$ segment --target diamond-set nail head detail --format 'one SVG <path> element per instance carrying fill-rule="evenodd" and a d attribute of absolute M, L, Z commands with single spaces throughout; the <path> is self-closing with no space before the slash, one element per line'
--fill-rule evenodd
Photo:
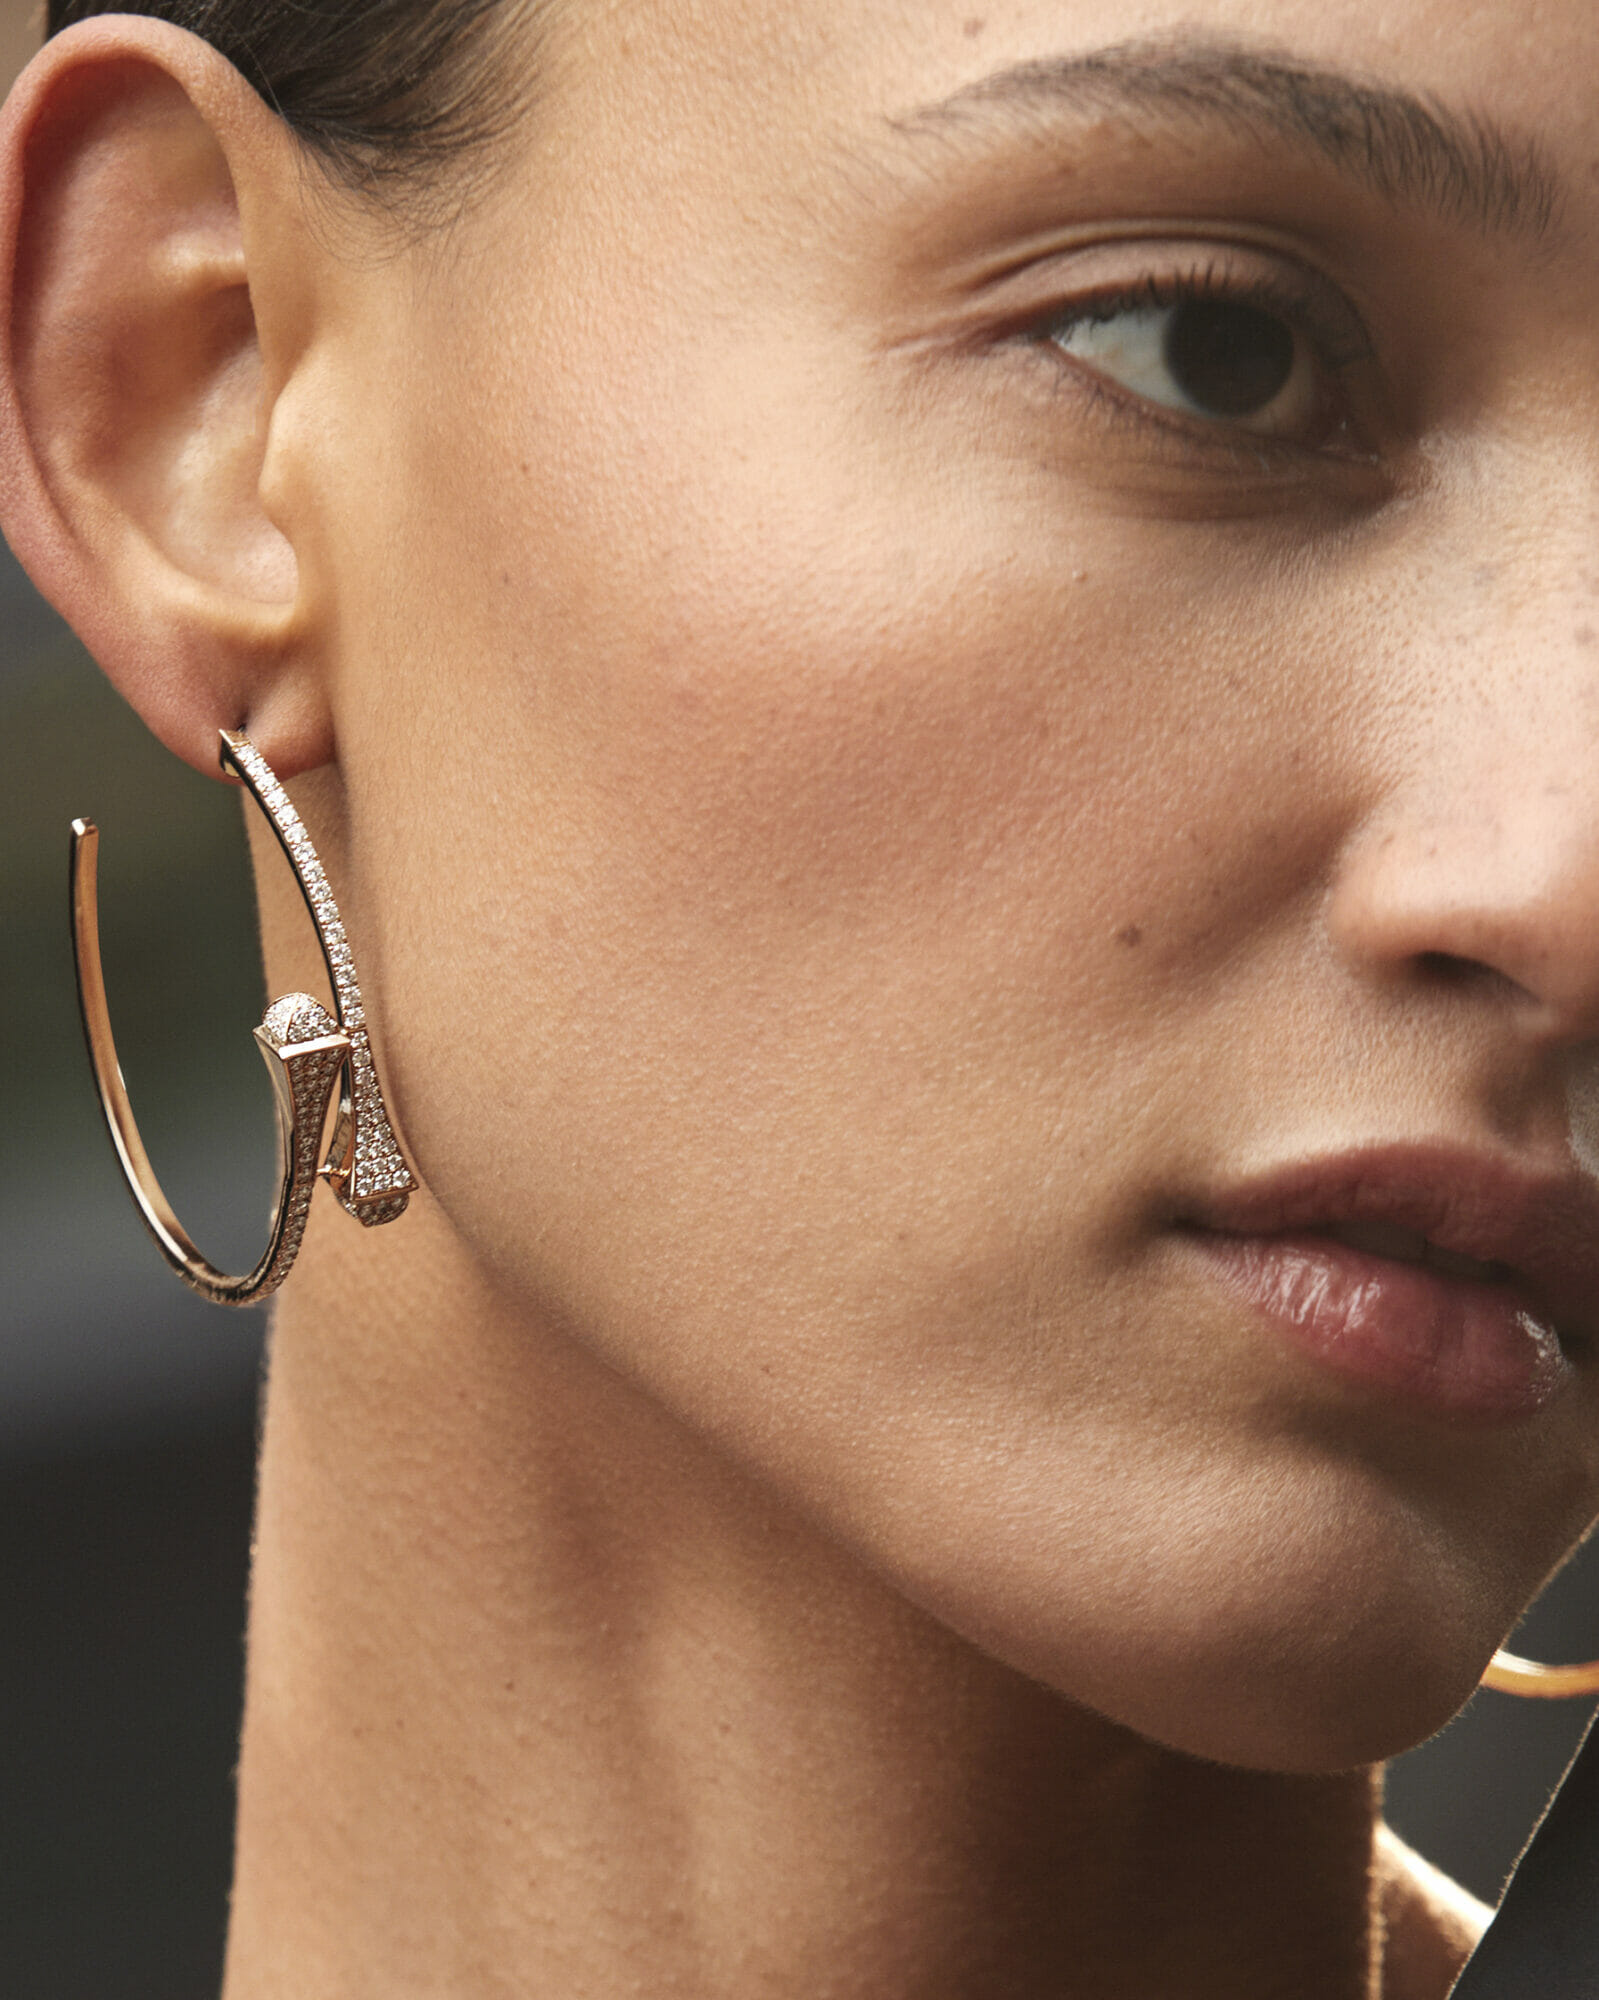
<path fill-rule="evenodd" d="M 242 735 L 224 731 L 224 764 L 237 772 L 270 819 L 301 884 L 314 921 L 335 994 L 336 1021 L 308 995 L 289 995 L 269 1008 L 262 1028 L 275 1043 L 285 1044 L 345 1032 L 348 1040 L 349 1110 L 349 1131 L 342 1157 L 329 1160 L 324 1172 L 343 1206 L 366 1225 L 390 1221 L 404 1211 L 414 1181 L 395 1140 L 373 1064 L 360 988 L 337 904 L 312 843 L 290 799 L 262 757 Z M 319 1143 L 320 1124 L 311 1142 Z"/>
<path fill-rule="evenodd" d="M 349 1051 L 349 1038 L 311 995 L 289 994 L 269 1007 L 257 1035 L 282 1061 L 294 1109 L 290 1169 L 263 1287 L 269 1291 L 282 1282 L 299 1251 L 320 1169 L 320 1143 L 329 1104 Z"/>
<path fill-rule="evenodd" d="M 263 1019 L 262 1028 L 269 1041 L 277 1048 L 332 1036 L 338 1032 L 338 1025 L 321 1004 L 309 995 L 295 993 L 283 997 L 269 1007 Z"/>

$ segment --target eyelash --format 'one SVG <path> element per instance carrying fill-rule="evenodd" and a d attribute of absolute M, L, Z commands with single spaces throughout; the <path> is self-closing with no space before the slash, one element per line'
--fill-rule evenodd
<path fill-rule="evenodd" d="M 1308 343 L 1326 389 L 1334 387 L 1340 375 L 1374 358 L 1374 347 L 1355 308 L 1344 301 L 1332 306 L 1318 284 L 1296 281 L 1286 272 L 1242 277 L 1217 259 L 1165 275 L 1146 274 L 1130 285 L 1102 289 L 1031 319 L 1024 336 L 1093 395 L 1124 416 L 1214 449 L 1245 450 L 1257 463 L 1272 459 L 1318 457 L 1370 461 L 1376 454 L 1352 434 L 1347 410 L 1331 423 L 1332 438 L 1313 445 L 1200 418 L 1152 402 L 1060 349 L 1059 339 L 1074 328 L 1141 311 L 1162 311 L 1191 302 L 1217 302 L 1253 308 L 1280 319 Z"/>

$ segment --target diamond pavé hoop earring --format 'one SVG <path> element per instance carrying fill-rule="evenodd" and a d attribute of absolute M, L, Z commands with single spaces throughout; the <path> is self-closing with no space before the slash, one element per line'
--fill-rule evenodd
<path fill-rule="evenodd" d="M 292 993 L 270 1004 L 255 1037 L 271 1074 L 278 1116 L 281 1182 L 266 1250 L 255 1268 L 245 1276 L 229 1276 L 208 1263 L 179 1223 L 151 1167 L 132 1114 L 111 1031 L 100 954 L 97 891 L 98 830 L 91 821 L 72 823 L 71 896 L 79 1003 L 100 1101 L 118 1160 L 142 1219 L 171 1268 L 194 1291 L 219 1304 L 251 1305 L 281 1285 L 300 1248 L 314 1185 L 326 1179 L 346 1210 L 367 1226 L 391 1221 L 403 1212 L 415 1183 L 392 1132 L 372 1059 L 359 984 L 336 903 L 304 825 L 269 766 L 242 733 L 221 731 L 222 770 L 236 776 L 266 815 L 292 867 L 315 925 L 334 996 L 334 1016 L 308 994 Z M 340 1099 L 328 1153 L 317 1159 L 335 1085 Z"/>

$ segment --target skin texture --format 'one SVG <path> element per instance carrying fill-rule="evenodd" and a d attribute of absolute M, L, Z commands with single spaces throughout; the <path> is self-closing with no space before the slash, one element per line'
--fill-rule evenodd
<path fill-rule="evenodd" d="M 209 771 L 218 727 L 246 725 L 313 827 L 355 945 L 389 1098 L 427 1192 L 392 1231 L 319 1214 L 277 1317 L 265 1435 L 229 2000 L 295 1995 L 1142 1996 L 1441 1995 L 1474 1920 L 1375 1838 L 1370 1764 L 1442 1724 L 1541 1580 L 1599 1509 L 1595 1363 L 1580 1346 L 1560 1394 L 1516 1424 L 1449 1423 L 1318 1369 L 1204 1274 L 1171 1224 L 1210 1192 L 1266 1168 L 1375 1142 L 1451 1142 L 1529 1166 L 1588 1162 L 1599 966 L 1595 22 L 1589 7 L 1327 4 L 817 5 L 619 3 L 556 16 L 537 112 L 453 229 L 418 240 L 326 191 L 240 79 L 189 37 L 128 19 L 73 30 L 33 65 L 8 110 L 5 530 L 162 740 Z M 1536 234 L 1399 199 L 1281 137 L 1136 108 L 916 115 L 998 70 L 1181 28 L 1335 67 L 1536 136 L 1556 193 Z M 1366 336 L 1338 370 L 1341 428 L 1274 448 L 1152 413 L 1041 337 L 1064 300 L 1231 258 L 1253 275 L 1310 269 Z M 259 851 L 271 990 L 315 981 L 290 887 Z"/>

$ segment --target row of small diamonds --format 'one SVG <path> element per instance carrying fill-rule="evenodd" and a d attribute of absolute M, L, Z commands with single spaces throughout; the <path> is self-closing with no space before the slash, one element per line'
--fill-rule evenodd
<path fill-rule="evenodd" d="M 352 1191 L 357 1200 L 410 1188 L 412 1182 L 388 1121 L 364 1027 L 351 1030 L 352 1097 L 355 1110 L 355 1157 Z"/>
<path fill-rule="evenodd" d="M 275 825 L 308 896 L 322 947 L 333 977 L 338 1018 L 351 1037 L 352 1125 L 355 1149 L 352 1176 L 343 1198 L 362 1200 L 410 1188 L 413 1180 L 395 1142 L 373 1065 L 359 984 L 336 902 L 313 844 L 288 796 L 265 761 L 246 738 L 232 734 L 226 738 L 235 765 Z"/>
<path fill-rule="evenodd" d="M 292 1164 L 292 1176 L 284 1198 L 283 1232 L 263 1285 L 264 1292 L 277 1288 L 296 1259 L 303 1236 L 318 1175 L 322 1113 L 334 1086 L 341 1058 L 335 1054 L 286 1057 L 295 1102 L 306 1114 L 296 1118 L 297 1143 Z"/>

